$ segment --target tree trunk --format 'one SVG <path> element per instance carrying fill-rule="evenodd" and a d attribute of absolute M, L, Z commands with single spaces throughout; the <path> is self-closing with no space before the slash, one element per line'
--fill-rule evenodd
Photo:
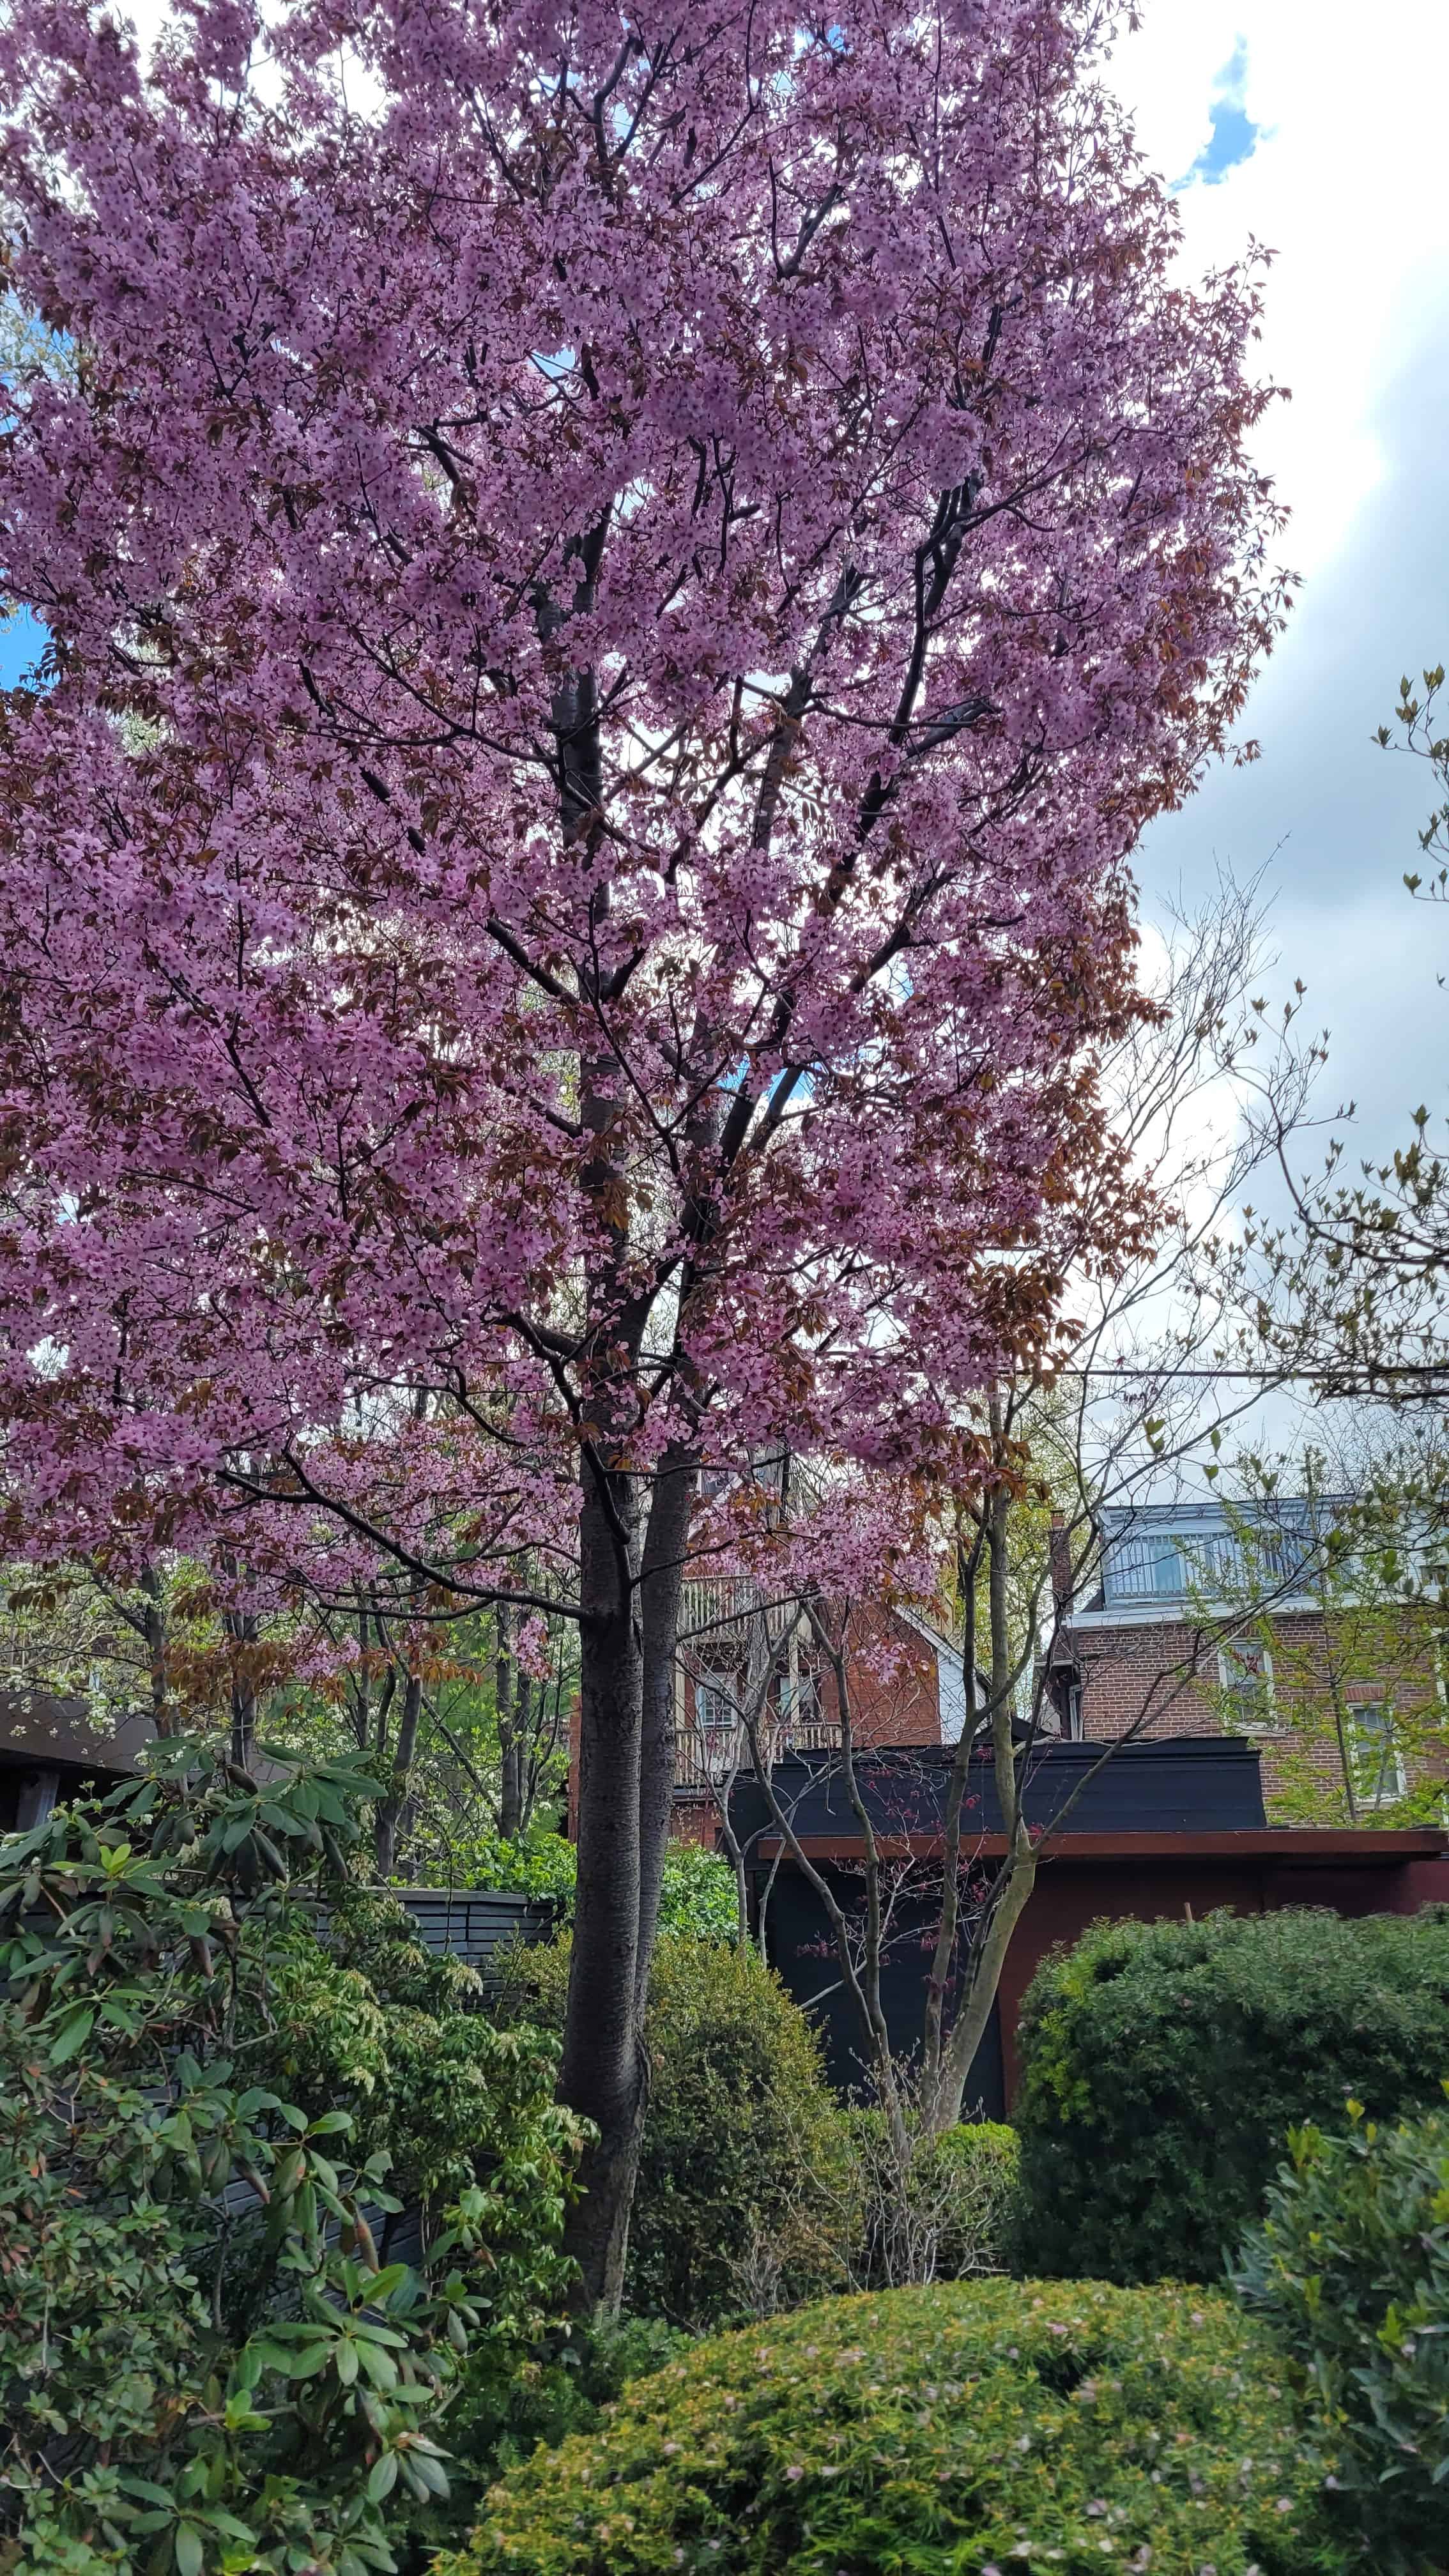
<path fill-rule="evenodd" d="M 580 1521 L 581 1658 L 577 1884 L 574 1937 L 558 2087 L 560 2098 L 595 2125 L 599 2135 L 582 2160 L 582 2195 L 570 2210 L 564 2245 L 579 2267 L 578 2304 L 587 2313 L 616 2312 L 621 2296 L 645 2094 L 638 1974 L 640 1949 L 640 1813 L 644 1662 L 642 1628 L 636 1597 L 638 1506 L 633 1478 L 606 1468 L 595 1458 L 584 1465 L 585 1488 Z"/>
<path fill-rule="evenodd" d="M 635 1972 L 637 2010 L 642 2021 L 653 1955 L 664 1864 L 672 1819 L 675 1772 L 675 1664 L 685 1555 L 699 1472 L 695 1455 L 674 1448 L 661 1461 L 649 1513 L 640 1590 L 643 1662 L 643 1691 L 639 1802 L 639 1941 Z"/>
<path fill-rule="evenodd" d="M 1009 1849 L 997 1882 L 985 1933 L 975 1952 L 969 1986 L 942 2054 L 926 2122 L 928 2133 L 937 2136 L 960 2121 L 966 2082 L 992 2011 L 1010 1942 L 1036 1882 L 1037 1855 L 1024 1819 L 1021 1796 L 1025 1756 L 1019 1756 L 1014 1737 L 1011 1700 L 1012 1663 L 1008 1609 L 1008 1576 L 1011 1527 L 1007 1489 L 999 1485 L 988 1499 L 983 1519 L 987 1550 L 991 1669 L 989 1720 L 995 1782 Z M 999 1451 L 1003 1429 L 998 1399 L 991 1398 L 991 1428 Z"/>
<path fill-rule="evenodd" d="M 411 1768 L 415 1752 L 422 1701 L 422 1685 L 420 1677 L 409 1674 L 406 1683 L 389 1791 L 376 1808 L 374 1834 L 377 1877 L 385 1885 L 395 1872 L 399 1830 L 408 1799 Z"/>
<path fill-rule="evenodd" d="M 227 1612 L 225 1616 L 225 1631 L 233 1648 L 230 1695 L 231 1713 L 231 1759 L 238 1769 L 250 1772 L 254 1756 L 256 1696 L 255 1677 L 247 1658 L 247 1649 L 257 1638 L 257 1620 L 252 1614 Z"/>
<path fill-rule="evenodd" d="M 140 1586 L 145 1598 L 143 1621 L 152 1720 L 158 1739 L 174 1733 L 167 1654 L 168 1642 L 168 1625 L 163 1586 L 154 1568 L 147 1564 L 141 1571 Z"/>
<path fill-rule="evenodd" d="M 504 1840 L 516 1840 L 521 1830 L 522 1814 L 520 1751 L 514 1704 L 517 1674 L 511 1647 L 511 1611 L 500 1601 L 495 1612 L 496 1642 L 495 1690 L 497 1726 L 500 1754 L 500 1783 L 497 1830 Z"/>

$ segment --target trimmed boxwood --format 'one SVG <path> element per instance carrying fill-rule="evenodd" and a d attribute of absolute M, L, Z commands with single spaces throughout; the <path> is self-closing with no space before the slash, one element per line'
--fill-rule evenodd
<path fill-rule="evenodd" d="M 1268 2196 L 1267 2221 L 1250 2234 L 1234 2279 L 1240 2298 L 1265 2319 L 1288 2355 L 1326 2471 L 1336 2476 L 1363 2533 L 1376 2576 L 1404 2575 L 1449 2562 L 1449 2111 L 1386 2126 L 1364 2119 L 1355 2104 L 1348 2133 L 1332 2139 L 1311 2125 L 1290 2134 L 1291 2159 Z"/>
<path fill-rule="evenodd" d="M 1327 2519 L 1333 2503 L 1302 2461 L 1268 2342 L 1219 2294 L 993 2280 L 830 2300 L 769 2324 L 715 2339 L 630 2388 L 599 2432 L 538 2454 L 492 2490 L 468 2550 L 446 2565 L 458 2576 L 841 2576 L 1006 2576 L 1018 2568 L 1074 2576 L 1149 2568 L 1158 2576 L 1320 2576 L 1349 2564 Z"/>
<path fill-rule="evenodd" d="M 1013 2109 L 1022 2151 L 1014 2255 L 1023 2270 L 1120 2280 L 1215 2279 L 1259 2212 L 1291 2126 L 1309 2121 L 1342 2128 L 1351 2096 L 1374 2118 L 1397 2117 L 1441 2102 L 1440 2080 L 1449 2070 L 1449 1910 L 1435 1906 L 1414 1917 L 1373 1916 L 1357 1920 L 1306 1910 L 1188 1922 L 1098 1923 L 1070 1950 L 1045 1960 L 1028 1992 L 1019 2031 L 1022 2073 Z"/>

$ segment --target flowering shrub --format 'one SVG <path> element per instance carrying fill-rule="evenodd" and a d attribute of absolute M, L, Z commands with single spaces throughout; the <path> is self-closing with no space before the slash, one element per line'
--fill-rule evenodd
<path fill-rule="evenodd" d="M 1445 2558 L 1449 2516 L 1449 2115 L 1442 2111 L 1386 2128 L 1366 2119 L 1354 2102 L 1348 2134 L 1330 2139 L 1313 2125 L 1290 2132 L 1291 2161 L 1268 2196 L 1268 2219 L 1247 2239 L 1234 2284 L 1290 2352 L 1310 2413 L 1318 2420 L 1326 2464 L 1347 2491 L 1377 2571 L 1400 2570 L 1409 2576 Z"/>
<path fill-rule="evenodd" d="M 448 2495 L 443 2422 L 466 2357 L 476 2375 L 509 2367 L 556 2302 L 563 2276 L 558 2244 L 579 2129 L 548 2101 L 549 2055 L 520 2034 L 470 2061 L 465 2106 L 451 2072 L 429 2105 L 414 2013 L 404 2034 L 361 1972 L 326 1961 L 304 1928 L 295 1881 L 356 1839 L 351 1806 L 370 1786 L 356 1765 L 283 1766 L 258 1785 L 212 1748 L 173 1742 L 152 1748 L 152 1776 L 0 1844 L 0 2568 L 37 2576 L 210 2576 L 231 2569 L 365 2576 L 394 2568 L 397 2537 Z M 450 2181 L 452 2208 L 427 2215 L 420 2265 L 383 2260 L 376 2234 L 400 2206 L 390 2187 L 389 2126 L 400 2132 L 419 2181 Z M 455 2012 L 428 2023 L 457 2059 L 475 2025 Z M 462 2155 L 463 2109 L 474 2124 L 476 2162 Z"/>
<path fill-rule="evenodd" d="M 1317 2576 L 1350 2564 L 1326 2519 L 1332 2503 L 1304 2462 L 1268 2343 L 1220 2294 L 990 2280 L 837 2300 L 710 2342 L 628 2389 L 601 2430 L 538 2455 L 491 2490 L 479 2530 L 445 2576 L 838 2576 L 928 2576 L 1014 2576 L 1014 2570 L 1147 2570 L 1165 2576 Z"/>
<path fill-rule="evenodd" d="M 1308 1909 L 1243 1918 L 1218 1913 L 1201 1922 L 1101 1923 L 1038 1969 L 1018 2029 L 1022 2071 L 1013 2111 L 1023 2150 L 1016 2248 L 1024 2269 L 1120 2279 L 1221 2278 L 1224 2260 L 1258 2216 L 1290 2125 L 1310 2120 L 1339 2126 L 1350 2095 L 1380 2118 L 1431 2107 L 1449 2063 L 1449 1910 L 1432 1908 L 1415 1917 L 1373 1916 L 1355 1921 Z"/>

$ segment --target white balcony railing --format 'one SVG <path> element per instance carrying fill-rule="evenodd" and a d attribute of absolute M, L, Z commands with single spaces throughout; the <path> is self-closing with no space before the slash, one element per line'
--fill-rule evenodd
<path fill-rule="evenodd" d="M 798 1605 L 785 1600 L 766 1600 L 757 1585 L 745 1577 L 722 1576 L 686 1580 L 682 1588 L 680 1634 L 682 1644 L 718 1632 L 742 1639 L 746 1624 L 753 1618 L 762 1619 L 771 1638 L 783 1633 Z"/>
<path fill-rule="evenodd" d="M 675 1730 L 675 1790 L 688 1795 L 706 1795 L 724 1790 L 734 1776 L 753 1767 L 753 1757 L 744 1725 L 724 1727 L 681 1727 Z M 761 1752 L 772 1764 L 788 1752 L 833 1752 L 840 1744 L 840 1730 L 834 1722 L 819 1718 L 775 1722 L 761 1736 Z"/>

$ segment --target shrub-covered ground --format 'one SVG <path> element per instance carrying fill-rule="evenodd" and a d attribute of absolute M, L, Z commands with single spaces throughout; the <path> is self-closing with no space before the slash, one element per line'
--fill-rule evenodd
<path fill-rule="evenodd" d="M 445 2565 L 454 2576 L 853 2576 L 1006 2576 L 1019 2567 L 1097 2576 L 1107 2567 L 1176 2576 L 1321 2576 L 1350 2564 L 1329 2527 L 1321 2480 L 1304 2462 L 1270 2347 L 1220 2294 L 990 2281 L 829 2300 L 772 2323 L 715 2339 L 631 2387 L 598 2431 L 538 2455 L 492 2490 L 470 2549 Z"/>

